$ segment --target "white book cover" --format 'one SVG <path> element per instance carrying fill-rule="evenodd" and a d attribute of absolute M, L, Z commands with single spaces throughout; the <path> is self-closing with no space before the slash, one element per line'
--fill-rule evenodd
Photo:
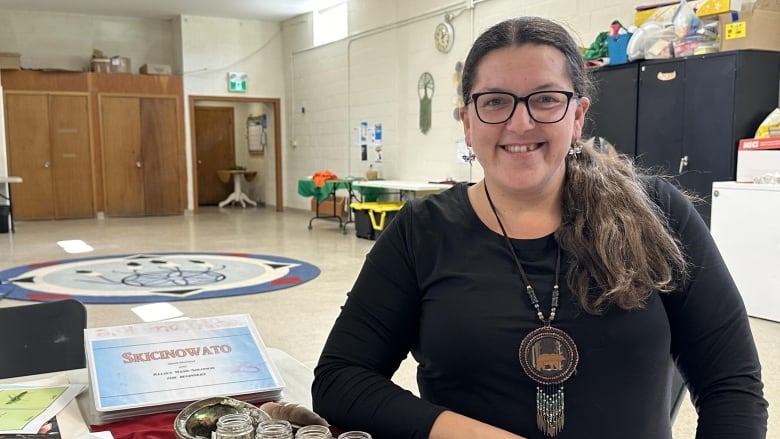
<path fill-rule="evenodd" d="M 266 351 L 265 346 L 250 316 L 243 314 L 225 316 L 85 329 L 85 339 L 90 386 L 96 410 L 100 412 L 138 409 L 184 403 L 215 396 L 250 397 L 245 399 L 271 399 L 280 395 L 285 383 Z"/>

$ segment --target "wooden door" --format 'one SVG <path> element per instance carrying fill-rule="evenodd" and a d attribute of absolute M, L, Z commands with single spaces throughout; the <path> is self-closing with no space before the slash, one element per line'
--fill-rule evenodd
<path fill-rule="evenodd" d="M 23 177 L 23 183 L 14 185 L 13 190 L 13 208 L 15 219 L 21 220 L 42 219 L 54 219 L 52 172 L 49 135 L 48 96 L 43 93 L 36 94 L 6 93 L 5 98 L 6 129 L 8 145 L 9 171 L 10 175 Z"/>
<path fill-rule="evenodd" d="M 195 107 L 195 138 L 197 165 L 198 205 L 216 205 L 227 197 L 233 191 L 232 182 L 222 182 L 217 175 L 217 170 L 226 169 L 235 163 L 234 124 L 234 109 L 230 107 Z"/>
<path fill-rule="evenodd" d="M 92 169 L 88 99 L 88 95 L 50 95 L 49 100 L 49 120 L 53 185 L 53 206 L 55 218 L 80 218 L 94 216 Z"/>
<path fill-rule="evenodd" d="M 146 215 L 181 215 L 183 211 L 179 187 L 178 124 L 178 106 L 175 98 L 140 98 L 140 136 L 142 148 L 143 166 L 144 210 Z"/>
<path fill-rule="evenodd" d="M 139 97 L 102 96 L 100 100 L 101 130 L 104 171 L 105 213 L 109 216 L 145 216 L 144 193 L 144 177 L 141 144 L 141 119 Z"/>

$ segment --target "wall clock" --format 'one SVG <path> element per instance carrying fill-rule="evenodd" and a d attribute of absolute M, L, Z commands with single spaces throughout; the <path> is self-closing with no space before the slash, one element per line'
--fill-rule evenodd
<path fill-rule="evenodd" d="M 434 41 L 436 49 L 442 53 L 446 53 L 450 51 L 454 43 L 454 29 L 451 23 L 447 21 L 443 21 L 436 26 L 434 34 Z"/>

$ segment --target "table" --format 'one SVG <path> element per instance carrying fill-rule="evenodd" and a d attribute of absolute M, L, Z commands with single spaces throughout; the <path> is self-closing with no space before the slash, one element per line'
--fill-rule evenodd
<path fill-rule="evenodd" d="M 274 348 L 266 348 L 269 354 L 281 375 L 285 383 L 282 400 L 299 404 L 312 410 L 311 389 L 313 378 L 313 371 L 302 363 L 285 352 Z M 71 370 L 31 376 L 10 378 L 0 380 L 3 383 L 25 382 L 63 375 L 66 375 L 71 384 L 89 384 L 88 369 Z M 95 417 L 94 408 L 89 398 L 88 392 L 84 392 L 76 398 L 76 402 L 81 412 L 82 424 L 95 425 Z M 174 439 L 173 426 L 171 422 L 170 438 Z"/>
<path fill-rule="evenodd" d="M 233 192 L 224 200 L 217 205 L 221 208 L 232 202 L 236 202 L 240 203 L 242 207 L 246 207 L 246 202 L 256 207 L 257 203 L 249 198 L 241 189 L 241 177 L 243 176 L 248 182 L 253 180 L 257 176 L 257 171 L 239 170 L 218 170 L 217 173 L 221 181 L 228 183 L 232 175 L 233 185 Z"/>
<path fill-rule="evenodd" d="M 446 183 L 433 183 L 402 180 L 370 180 L 368 181 L 357 181 L 352 184 L 362 188 L 381 188 L 387 190 L 398 191 L 400 200 L 416 198 L 418 193 L 432 193 L 444 191 L 452 187 L 452 184 Z"/>
<path fill-rule="evenodd" d="M 312 178 L 298 179 L 298 194 L 305 197 L 313 197 L 315 201 L 315 215 L 309 220 L 308 229 L 312 230 L 312 222 L 319 219 L 326 220 L 333 220 L 338 221 L 340 230 L 346 234 L 346 225 L 354 222 L 349 206 L 353 201 L 360 201 L 353 189 L 353 184 L 357 183 L 357 180 L 352 178 L 326 180 L 323 186 L 318 187 Z M 343 189 L 348 192 L 348 196 L 345 202 L 347 205 L 347 216 L 346 221 L 337 211 L 337 202 L 336 193 L 339 189 Z M 333 204 L 333 211 L 332 215 L 320 215 L 320 204 L 332 196 Z"/>
<path fill-rule="evenodd" d="M 11 198 L 11 194 L 10 183 L 22 183 L 23 181 L 22 177 L 14 176 L 6 176 L 4 177 L 0 177 L 0 183 L 3 183 L 5 185 L 5 189 L 4 193 L 0 194 L 0 198 L 1 197 L 8 201 L 8 205 L 10 226 L 10 231 L 13 232 L 15 231 L 13 219 Z M 0 229 L 4 229 L 1 224 Z"/>

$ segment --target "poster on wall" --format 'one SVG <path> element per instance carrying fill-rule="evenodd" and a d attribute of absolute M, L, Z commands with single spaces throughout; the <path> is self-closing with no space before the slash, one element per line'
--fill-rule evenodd
<path fill-rule="evenodd" d="M 382 162 L 382 123 L 375 123 L 374 126 L 371 137 L 371 141 L 373 148 L 374 154 L 374 162 L 378 163 Z"/>
<path fill-rule="evenodd" d="M 249 152 L 253 154 L 263 154 L 267 143 L 267 119 L 266 115 L 261 115 L 259 116 L 249 116 L 247 119 L 247 140 Z"/>

